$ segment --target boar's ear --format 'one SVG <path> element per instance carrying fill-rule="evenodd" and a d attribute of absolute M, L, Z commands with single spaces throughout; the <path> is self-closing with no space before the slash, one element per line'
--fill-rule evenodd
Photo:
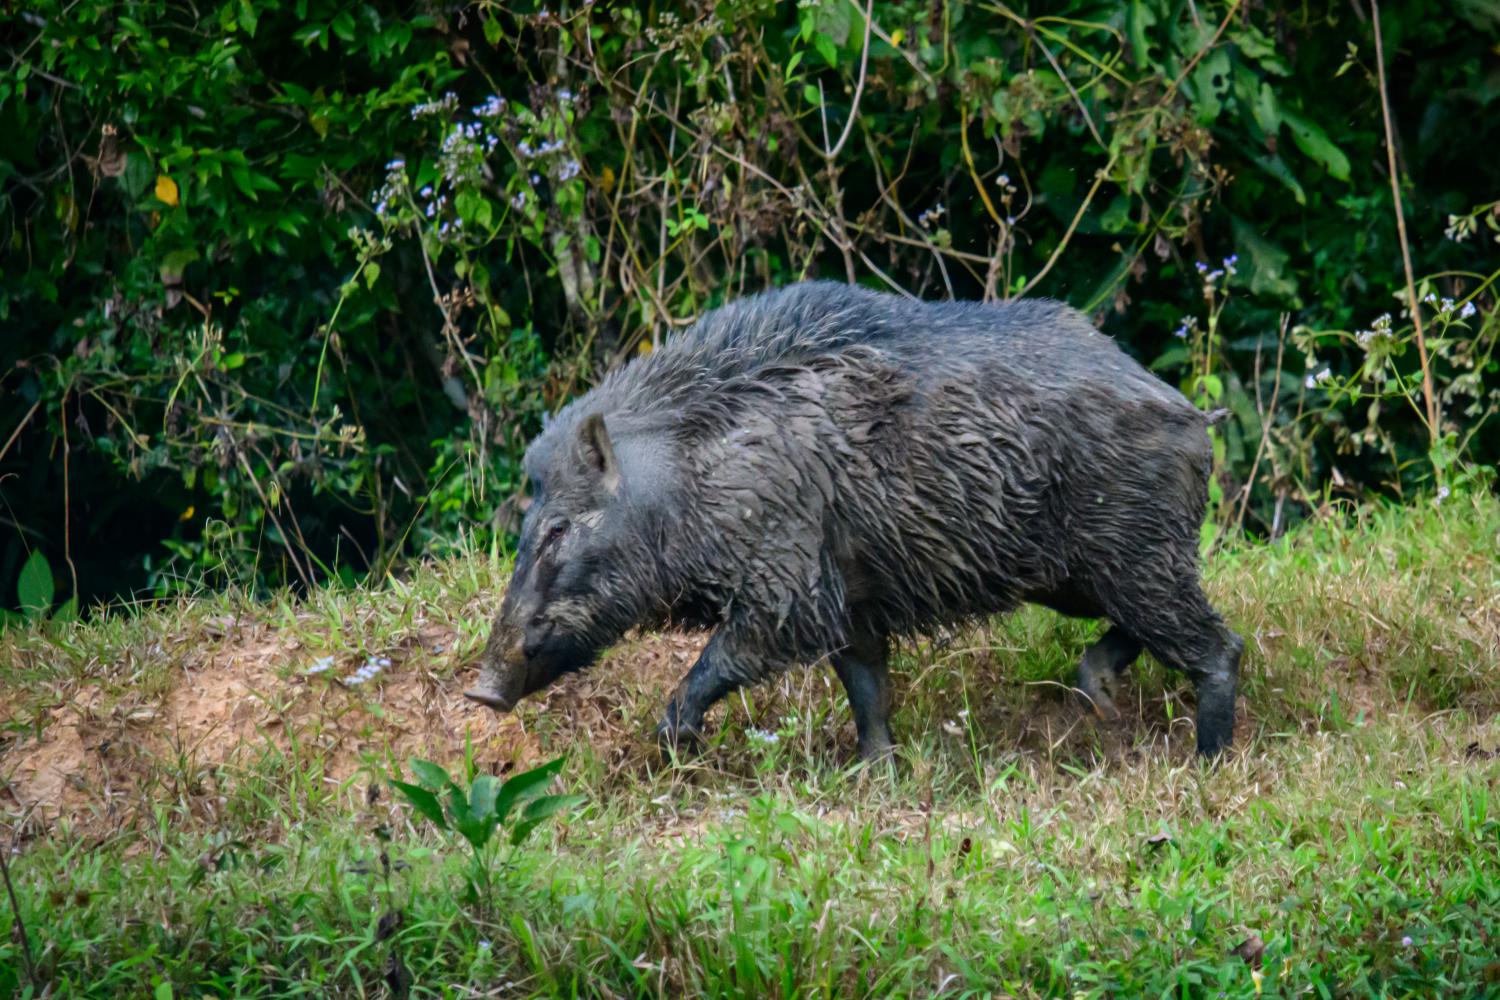
<path fill-rule="evenodd" d="M 585 469 L 599 478 L 600 483 L 606 492 L 612 494 L 617 491 L 620 480 L 619 468 L 615 452 L 602 415 L 596 413 L 587 417 L 580 426 L 579 437 L 579 453 Z"/>

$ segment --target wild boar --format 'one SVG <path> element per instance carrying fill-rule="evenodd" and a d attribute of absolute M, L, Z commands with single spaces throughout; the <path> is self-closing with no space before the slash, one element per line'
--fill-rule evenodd
<path fill-rule="evenodd" d="M 847 692 L 863 757 L 890 752 L 888 650 L 891 638 L 976 620 L 1032 601 L 1071 616 L 1107 618 L 1111 626 L 1081 659 L 1078 686 L 1102 712 L 1111 713 L 1115 679 L 1145 649 L 1195 682 L 1197 750 L 1211 756 L 1230 744 L 1242 643 L 1210 605 L 1199 586 L 1198 547 L 1211 463 L 1209 417 L 1129 357 L 1076 310 L 1052 301 L 924 303 L 839 284 L 808 282 L 746 298 L 706 313 L 692 328 L 604 377 L 598 386 L 566 407 L 530 445 L 524 460 L 535 498 L 524 518 L 511 581 L 467 697 L 503 711 L 567 673 L 587 666 L 629 629 L 675 623 L 713 631 L 702 654 L 674 691 L 657 732 L 669 744 L 697 737 L 709 706 L 738 688 L 795 665 L 830 661 Z"/>

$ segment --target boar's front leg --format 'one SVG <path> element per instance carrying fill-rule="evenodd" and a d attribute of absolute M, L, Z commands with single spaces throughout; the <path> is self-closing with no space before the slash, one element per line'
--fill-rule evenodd
<path fill-rule="evenodd" d="M 655 730 L 663 749 L 687 749 L 701 742 L 703 718 L 711 706 L 746 683 L 756 680 L 765 673 L 761 657 L 736 641 L 731 629 L 719 630 L 708 642 L 697 660 L 671 696 L 664 717 Z"/>
<path fill-rule="evenodd" d="M 882 759 L 893 753 L 893 745 L 888 722 L 891 701 L 888 674 L 888 643 L 885 636 L 868 636 L 859 638 L 831 657 L 832 663 L 846 691 L 857 730 L 860 756 L 867 761 Z"/>

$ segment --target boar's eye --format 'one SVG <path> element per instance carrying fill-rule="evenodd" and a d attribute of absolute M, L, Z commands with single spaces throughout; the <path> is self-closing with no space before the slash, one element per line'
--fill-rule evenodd
<path fill-rule="evenodd" d="M 564 535 L 569 527 L 568 521 L 562 521 L 553 525 L 547 532 L 543 541 L 543 546 L 549 546 L 554 543 Z"/>

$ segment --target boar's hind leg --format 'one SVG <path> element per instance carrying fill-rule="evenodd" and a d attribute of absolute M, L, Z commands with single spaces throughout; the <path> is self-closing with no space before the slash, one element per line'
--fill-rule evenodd
<path fill-rule="evenodd" d="M 1142 643 L 1121 628 L 1112 627 L 1096 642 L 1086 650 L 1078 668 L 1078 686 L 1099 716 L 1107 720 L 1118 718 L 1119 711 L 1114 701 L 1119 676 L 1135 661 L 1142 649 Z"/>
<path fill-rule="evenodd" d="M 1182 582 L 1168 594 L 1142 594 L 1134 607 L 1118 609 L 1124 612 L 1120 618 L 1110 617 L 1137 636 L 1158 660 L 1187 674 L 1195 684 L 1197 749 L 1201 755 L 1212 756 L 1227 748 L 1232 740 L 1238 671 L 1245 642 L 1229 629 L 1209 604 L 1194 578 Z"/>
<path fill-rule="evenodd" d="M 831 657 L 833 666 L 846 691 L 857 730 L 860 756 L 865 760 L 876 760 L 887 756 L 894 750 L 888 724 L 890 701 L 888 670 L 888 644 L 884 635 L 859 638 Z"/>

